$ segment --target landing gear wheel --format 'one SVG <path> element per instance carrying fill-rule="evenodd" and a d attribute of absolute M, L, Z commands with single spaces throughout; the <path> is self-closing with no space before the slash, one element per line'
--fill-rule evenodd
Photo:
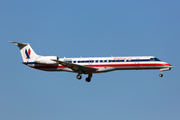
<path fill-rule="evenodd" d="M 76 78 L 80 80 L 82 77 L 81 75 L 77 75 Z"/>
<path fill-rule="evenodd" d="M 163 77 L 163 74 L 159 74 L 160 77 Z"/>
<path fill-rule="evenodd" d="M 86 80 L 86 82 L 90 82 L 91 80 L 91 78 L 87 77 Z"/>

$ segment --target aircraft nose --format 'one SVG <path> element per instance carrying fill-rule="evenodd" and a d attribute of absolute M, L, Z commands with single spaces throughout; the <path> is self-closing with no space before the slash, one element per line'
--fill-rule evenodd
<path fill-rule="evenodd" d="M 173 68 L 174 67 L 170 64 L 168 64 L 169 68 Z"/>
<path fill-rule="evenodd" d="M 174 66 L 170 65 L 171 68 L 174 68 L 172 67 Z"/>

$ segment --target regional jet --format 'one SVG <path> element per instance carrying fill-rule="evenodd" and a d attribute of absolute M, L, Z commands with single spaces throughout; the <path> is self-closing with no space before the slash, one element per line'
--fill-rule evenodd
<path fill-rule="evenodd" d="M 160 71 L 159 77 L 163 77 L 163 76 L 162 72 L 165 71 L 172 70 L 170 69 L 174 67 L 173 66 L 165 62 L 164 62 L 153 56 L 142 56 L 122 57 L 102 57 L 74 58 L 60 58 L 57 56 L 45 56 L 37 55 L 28 43 L 21 43 L 9 41 L 9 42 L 14 44 L 18 46 L 20 50 L 22 57 L 23 61 L 22 63 L 32 68 L 45 71 L 63 71 L 77 73 L 77 74 L 76 78 L 80 80 L 82 78 L 82 74 L 88 74 L 88 76 L 86 79 L 87 82 L 91 82 L 92 74 L 108 72 L 118 70 L 155 70 L 159 69 Z"/>

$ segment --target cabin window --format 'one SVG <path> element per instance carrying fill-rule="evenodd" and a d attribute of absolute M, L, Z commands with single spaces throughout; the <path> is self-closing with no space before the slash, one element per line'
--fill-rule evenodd
<path fill-rule="evenodd" d="M 92 63 L 95 61 L 93 60 L 88 61 L 91 63 Z"/>
<path fill-rule="evenodd" d="M 108 61 L 111 62 L 111 60 Z"/>
<path fill-rule="evenodd" d="M 98 60 L 95 61 L 98 63 Z"/>
<path fill-rule="evenodd" d="M 100 60 L 100 62 L 103 62 L 103 60 Z"/>
<path fill-rule="evenodd" d="M 104 60 L 104 62 L 107 62 L 107 60 Z"/>
<path fill-rule="evenodd" d="M 76 63 L 76 61 L 72 62 L 75 63 Z"/>
<path fill-rule="evenodd" d="M 112 60 L 112 62 L 116 62 L 116 60 Z"/>
<path fill-rule="evenodd" d="M 79 64 L 81 61 L 78 61 Z"/>

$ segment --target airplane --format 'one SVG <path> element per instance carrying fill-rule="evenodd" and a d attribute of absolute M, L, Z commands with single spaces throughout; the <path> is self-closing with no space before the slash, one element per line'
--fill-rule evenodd
<path fill-rule="evenodd" d="M 76 78 L 80 80 L 82 78 L 82 74 L 88 74 L 88 77 L 86 78 L 86 82 L 90 82 L 93 75 L 91 74 L 108 72 L 118 70 L 147 70 L 151 69 L 152 70 L 156 69 L 155 70 L 159 69 L 160 71 L 159 77 L 163 77 L 163 76 L 162 72 L 165 71 L 172 70 L 170 69 L 174 67 L 173 66 L 165 62 L 164 62 L 153 56 L 140 56 L 120 57 L 112 57 L 114 56 L 108 57 L 102 57 L 74 58 L 60 58 L 57 56 L 45 56 L 37 55 L 31 47 L 29 43 L 21 43 L 9 41 L 7 41 L 14 44 L 18 46 L 20 50 L 22 57 L 23 61 L 22 63 L 32 68 L 45 71 L 63 71 L 77 73 L 77 74 Z"/>

